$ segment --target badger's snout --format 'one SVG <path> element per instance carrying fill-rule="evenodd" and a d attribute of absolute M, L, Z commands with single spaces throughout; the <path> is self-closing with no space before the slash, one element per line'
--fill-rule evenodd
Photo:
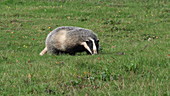
<path fill-rule="evenodd" d="M 93 54 L 98 54 L 97 51 L 98 50 L 93 50 Z"/>
<path fill-rule="evenodd" d="M 92 55 L 97 54 L 98 54 L 98 50 L 97 52 L 98 48 L 98 40 L 92 39 L 94 38 L 89 37 L 89 39 L 88 37 L 89 41 L 87 41 L 87 44 L 89 48 L 90 48 L 92 53 L 91 52 Z"/>

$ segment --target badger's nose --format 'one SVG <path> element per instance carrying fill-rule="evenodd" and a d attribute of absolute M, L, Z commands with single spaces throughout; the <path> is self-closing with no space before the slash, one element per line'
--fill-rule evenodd
<path fill-rule="evenodd" d="M 94 55 L 97 54 L 97 50 L 94 50 L 93 53 Z"/>

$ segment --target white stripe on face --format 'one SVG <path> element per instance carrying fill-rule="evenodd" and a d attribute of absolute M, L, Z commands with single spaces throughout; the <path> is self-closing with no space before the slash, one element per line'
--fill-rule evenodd
<path fill-rule="evenodd" d="M 81 45 L 83 45 L 92 55 L 92 53 L 89 47 L 86 42 L 82 42 Z"/>
<path fill-rule="evenodd" d="M 97 54 L 97 50 L 95 42 L 92 38 L 88 38 L 92 41 L 93 47 L 93 54 Z"/>

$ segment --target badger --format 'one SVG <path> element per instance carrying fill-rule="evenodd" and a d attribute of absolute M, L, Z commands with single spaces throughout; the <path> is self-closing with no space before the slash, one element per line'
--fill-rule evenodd
<path fill-rule="evenodd" d="M 45 44 L 45 48 L 40 52 L 40 56 L 41 56 L 48 52 L 49 53 L 56 54 L 56 55 L 65 53 L 67 54 L 74 55 L 78 52 L 86 52 L 86 53 L 91 55 L 96 54 L 98 54 L 99 50 L 99 40 L 96 34 L 91 30 L 83 28 L 70 26 L 63 26 L 55 29 L 48 34 L 46 38 Z"/>

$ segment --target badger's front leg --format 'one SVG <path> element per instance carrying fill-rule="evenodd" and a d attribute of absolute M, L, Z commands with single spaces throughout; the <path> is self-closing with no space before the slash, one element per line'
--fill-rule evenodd
<path fill-rule="evenodd" d="M 74 52 L 70 52 L 69 54 L 73 56 L 77 53 Z"/>
<path fill-rule="evenodd" d="M 47 54 L 47 47 L 45 47 L 40 53 L 39 55 L 41 56 L 45 54 L 46 52 Z"/>

